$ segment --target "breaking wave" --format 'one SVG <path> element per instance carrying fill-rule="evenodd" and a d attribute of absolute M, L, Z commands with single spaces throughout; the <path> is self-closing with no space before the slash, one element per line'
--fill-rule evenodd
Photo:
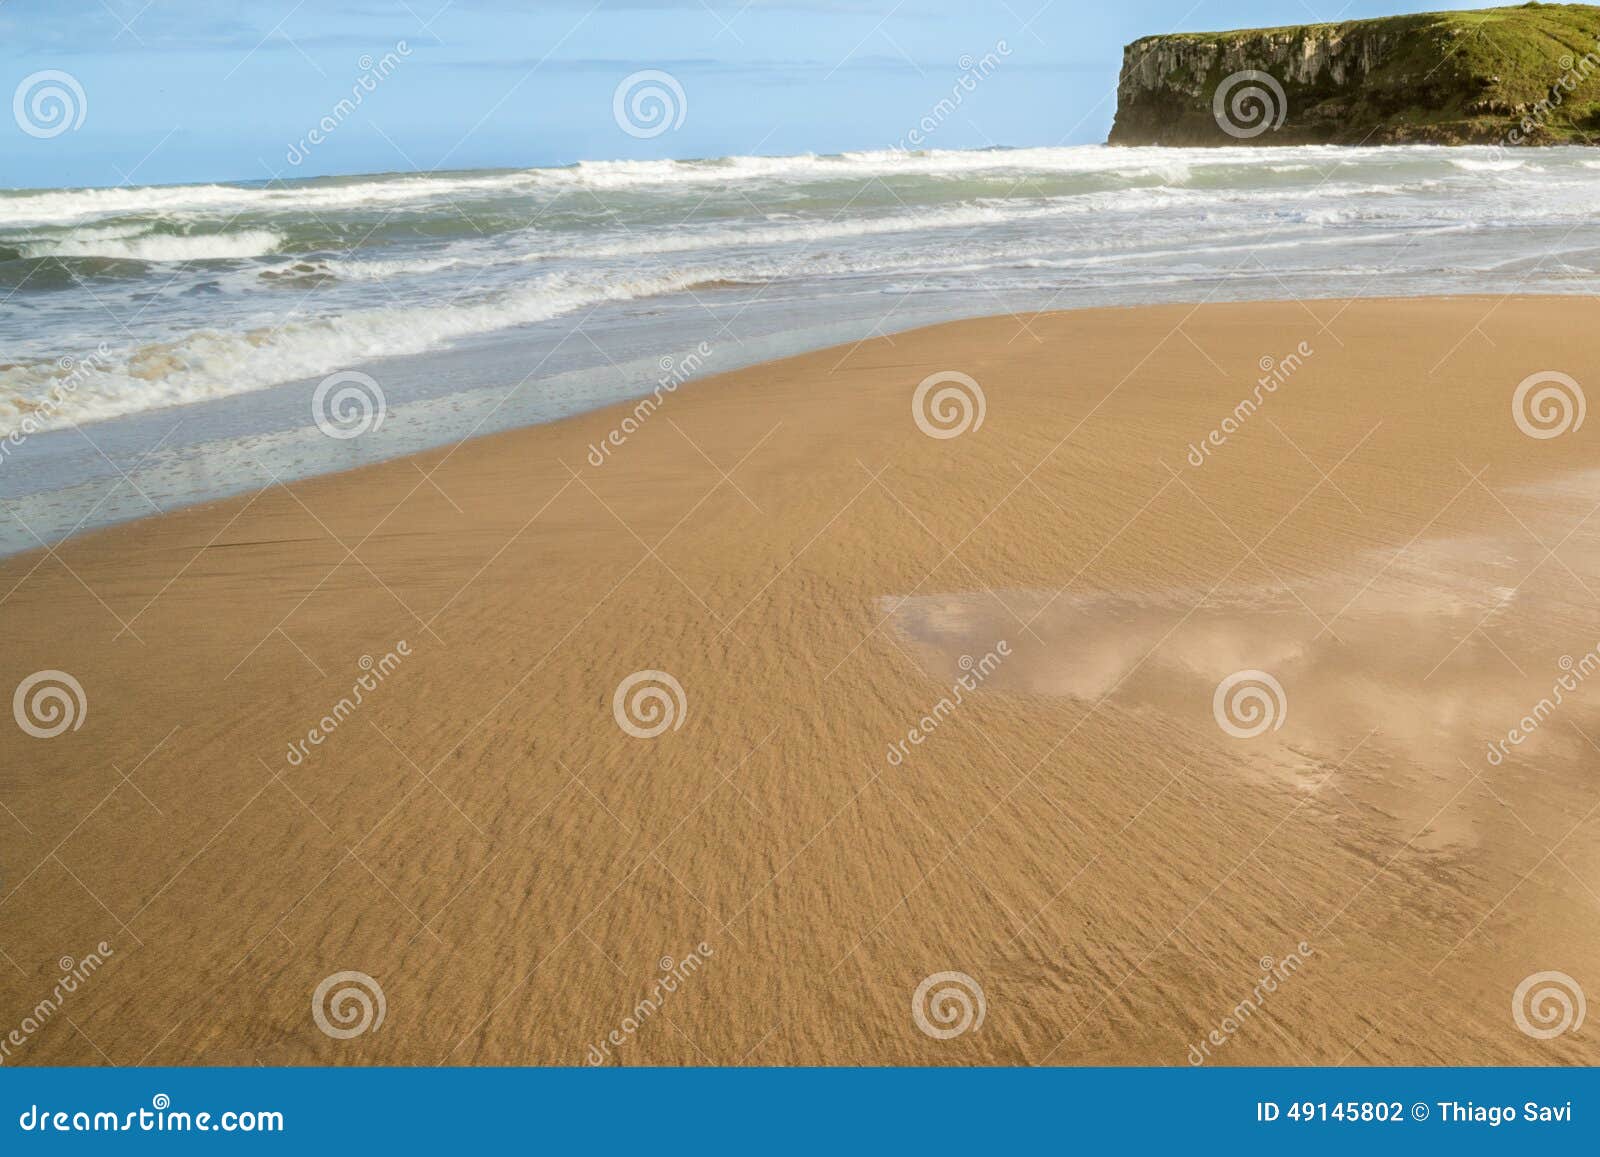
<path fill-rule="evenodd" d="M 1353 278 L 1388 269 L 1387 281 L 1421 292 L 1482 292 L 1487 277 L 1519 276 L 1532 254 L 1548 254 L 1529 290 L 1584 291 L 1596 262 L 1582 238 L 1596 208 L 1592 160 L 1582 149 L 1541 149 L 1511 157 L 1498 150 L 1425 146 L 1174 149 L 1077 147 L 587 162 L 552 168 L 101 189 L 0 190 L 0 350 L 0 431 L 20 414 L 60 426 L 241 393 L 594 309 L 692 291 L 697 299 L 745 285 L 812 316 L 845 294 L 964 294 L 960 309 L 1002 308 L 1006 292 L 1051 306 L 1067 287 L 1092 301 L 1169 299 L 1183 287 L 1242 279 L 1272 263 L 1267 293 L 1348 293 Z M 57 365 L 110 337 L 121 345 L 76 376 L 70 398 L 41 410 L 61 378 Z"/>
<path fill-rule="evenodd" d="M 231 233 L 197 234 L 176 234 L 153 232 L 129 233 L 113 229 L 86 230 L 62 237 L 18 242 L 16 248 L 21 258 L 46 257 L 91 257 L 148 262 L 179 262 L 249 258 L 265 256 L 276 251 L 284 240 L 282 235 L 271 230 L 255 229 Z"/>

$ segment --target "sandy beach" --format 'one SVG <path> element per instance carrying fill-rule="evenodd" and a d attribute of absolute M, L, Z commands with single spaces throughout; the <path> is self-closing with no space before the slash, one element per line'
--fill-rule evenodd
<path fill-rule="evenodd" d="M 689 382 L 640 413 L 632 403 L 99 530 L 0 562 L 7 689 L 42 671 L 69 674 L 66 729 L 0 728 L 0 1035 L 21 1024 L 91 954 L 98 963 L 4 1057 L 5 1064 L 1173 1064 L 1600 1064 L 1593 1027 L 1542 1039 L 1524 982 L 1550 971 L 1600 984 L 1600 678 L 1600 481 L 1595 426 L 1539 394 L 1600 383 L 1588 298 L 1487 297 L 1161 306 L 1010 316 L 940 325 Z M 340 973 L 363 973 L 366 1032 L 327 1033 L 314 993 Z"/>

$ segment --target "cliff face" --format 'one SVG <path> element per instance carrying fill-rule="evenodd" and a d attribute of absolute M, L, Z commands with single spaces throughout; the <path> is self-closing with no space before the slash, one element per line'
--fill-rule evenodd
<path fill-rule="evenodd" d="M 1600 142 L 1600 7 L 1532 4 L 1521 7 L 1431 14 L 1259 30 L 1145 37 L 1126 46 L 1118 90 L 1118 108 L 1109 143 L 1136 145 L 1204 145 L 1403 142 L 1537 144 Z"/>

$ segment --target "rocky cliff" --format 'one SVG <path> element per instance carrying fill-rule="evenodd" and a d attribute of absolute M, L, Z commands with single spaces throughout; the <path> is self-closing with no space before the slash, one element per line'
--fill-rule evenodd
<path fill-rule="evenodd" d="M 1529 4 L 1518 7 L 1428 14 L 1258 30 L 1144 37 L 1125 47 L 1112 145 L 1203 145 L 1341 143 L 1495 143 L 1509 145 L 1600 142 L 1600 7 Z"/>

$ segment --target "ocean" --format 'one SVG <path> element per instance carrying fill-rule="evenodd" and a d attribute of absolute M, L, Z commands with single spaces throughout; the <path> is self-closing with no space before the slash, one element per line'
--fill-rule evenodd
<path fill-rule="evenodd" d="M 1511 151 L 1442 147 L 1137 149 L 1089 147 L 582 163 L 566 167 L 156 187 L 0 191 L 0 553 L 25 549 L 89 527 L 561 416 L 650 392 L 657 384 L 966 315 L 1156 302 L 1474 293 L 1591 293 L 1600 278 L 1600 154 L 1573 148 Z"/>

